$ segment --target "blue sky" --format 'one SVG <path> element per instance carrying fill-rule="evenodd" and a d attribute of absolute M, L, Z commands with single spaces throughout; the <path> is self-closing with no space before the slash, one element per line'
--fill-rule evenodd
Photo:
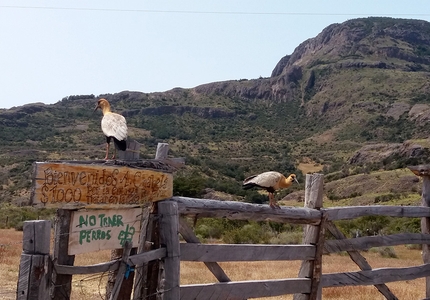
<path fill-rule="evenodd" d="M 194 0 L 172 1 L 114 0 L 65 0 L 61 1 L 45 0 L 0 0 L 0 108 L 8 108 L 35 102 L 54 103 L 69 95 L 116 93 L 126 90 L 146 92 L 166 91 L 175 87 L 191 88 L 209 82 L 239 79 L 253 79 L 261 76 L 268 77 L 279 60 L 284 56 L 292 53 L 300 43 L 319 34 L 326 26 L 359 17 L 378 16 L 430 20 L 430 0 L 391 1 L 385 0 L 340 1 L 234 0 L 201 1 Z"/>

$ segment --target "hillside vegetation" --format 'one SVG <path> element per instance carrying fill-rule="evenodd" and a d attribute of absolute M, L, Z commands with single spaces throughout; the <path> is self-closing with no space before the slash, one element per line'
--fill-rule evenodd
<path fill-rule="evenodd" d="M 158 141 L 170 143 L 171 157 L 185 157 L 187 166 L 175 174 L 174 194 L 201 197 L 208 193 L 216 197 L 259 203 L 267 201 L 267 197 L 255 191 L 246 192 L 241 189 L 241 181 L 247 176 L 272 169 L 284 173 L 295 172 L 301 184 L 279 194 L 287 205 L 302 205 L 304 173 L 319 171 L 325 174 L 327 205 L 358 205 L 391 203 L 412 204 L 418 202 L 421 184 L 410 171 L 403 169 L 408 165 L 429 163 L 430 101 L 430 23 L 418 20 L 383 18 L 362 18 L 328 26 L 319 35 L 300 44 L 292 54 L 281 58 L 269 78 L 244 79 L 210 83 L 189 89 L 177 88 L 166 92 L 152 93 L 125 91 L 114 94 L 95 95 L 70 95 L 52 105 L 35 103 L 0 111 L 0 138 L 3 142 L 0 157 L 0 202 L 24 205 L 28 202 L 31 182 L 31 166 L 34 161 L 102 159 L 104 152 L 104 137 L 100 129 L 101 114 L 92 112 L 99 97 L 110 100 L 113 110 L 126 116 L 130 137 L 141 143 L 141 158 L 153 158 Z"/>

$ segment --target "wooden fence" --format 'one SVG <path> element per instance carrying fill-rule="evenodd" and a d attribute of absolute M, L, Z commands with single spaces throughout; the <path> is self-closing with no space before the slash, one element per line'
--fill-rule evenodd
<path fill-rule="evenodd" d="M 144 217 L 137 253 L 130 256 L 130 244 L 126 244 L 121 258 L 104 263 L 88 266 L 73 266 L 73 260 L 53 260 L 49 253 L 49 224 L 40 225 L 45 221 L 26 222 L 24 229 L 24 241 L 33 241 L 30 246 L 24 243 L 17 294 L 17 299 L 50 299 L 48 295 L 56 295 L 54 299 L 69 299 L 72 275 L 97 273 L 111 271 L 117 271 L 115 286 L 109 299 L 122 299 L 120 290 L 126 267 L 135 267 L 134 299 L 244 299 L 294 294 L 294 299 L 320 299 L 322 288 L 347 286 L 374 285 L 386 299 L 398 299 L 384 283 L 426 277 L 426 299 L 430 299 L 430 266 L 428 246 L 430 242 L 430 180 L 428 174 L 411 169 L 416 174 L 423 177 L 422 206 L 372 206 L 323 208 L 323 174 L 306 175 L 305 208 L 287 207 L 273 209 L 266 205 L 257 205 L 248 203 L 175 197 L 154 203 L 151 209 L 144 209 Z M 303 245 L 201 244 L 187 220 L 188 217 L 197 218 L 208 217 L 235 220 L 269 221 L 305 225 Z M 358 218 L 364 216 L 380 216 L 422 218 L 422 233 L 407 233 L 379 236 L 368 236 L 349 239 L 335 226 L 334 221 Z M 297 278 L 248 281 L 232 281 L 217 262 L 238 261 L 302 260 Z M 423 265 L 404 268 L 387 268 L 373 269 L 359 252 L 374 247 L 401 245 L 402 244 L 423 244 Z M 219 282 L 207 284 L 180 285 L 180 261 L 201 261 L 214 275 Z M 361 271 L 324 274 L 322 268 L 323 254 L 347 251 L 352 260 L 358 265 Z M 333 238 L 325 239 L 327 230 Z M 180 243 L 179 234 L 186 241 Z M 34 229 L 38 226 L 43 229 Z"/>

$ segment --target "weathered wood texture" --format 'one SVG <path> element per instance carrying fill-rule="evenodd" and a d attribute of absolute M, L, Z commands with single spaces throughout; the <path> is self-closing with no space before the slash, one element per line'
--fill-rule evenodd
<path fill-rule="evenodd" d="M 110 271 L 118 269 L 120 264 L 120 259 L 116 259 L 116 260 L 108 262 L 97 264 L 85 266 L 76 266 L 60 265 L 54 264 L 54 268 L 57 274 L 66 274 L 71 275 L 84 274 L 88 274 L 101 273 Z M 164 258 L 166 255 L 166 248 L 160 248 L 158 249 L 149 251 L 134 255 L 129 256 L 127 264 L 131 266 L 141 265 L 150 261 Z"/>
<path fill-rule="evenodd" d="M 373 285 L 391 282 L 411 280 L 423 277 L 430 276 L 430 264 L 424 264 L 419 266 L 402 268 L 382 268 L 356 272 L 349 272 L 328 274 L 324 274 L 322 278 L 322 286 L 325 287 L 353 286 L 364 285 Z"/>
<path fill-rule="evenodd" d="M 48 274 L 50 274 L 50 262 L 49 255 L 26 254 L 22 253 L 19 268 L 19 274 L 17 288 L 17 299 L 22 300 L 31 300 L 35 299 L 42 300 L 50 300 L 50 278 Z"/>
<path fill-rule="evenodd" d="M 354 251 L 367 250 L 373 247 L 391 246 L 407 244 L 423 244 L 430 243 L 430 235 L 426 234 L 412 233 L 404 233 L 400 234 L 397 234 L 381 236 L 369 236 L 347 239 L 346 237 L 338 240 L 327 240 L 324 247 L 326 253 L 332 253 L 344 251 Z"/>
<path fill-rule="evenodd" d="M 159 291 L 162 295 L 162 299 L 167 300 L 175 300 L 179 299 L 180 291 L 179 287 L 180 285 L 180 257 L 179 234 L 179 223 L 178 206 L 176 202 L 170 201 L 161 201 L 158 205 L 160 220 L 160 242 L 167 250 L 167 255 L 162 261 L 163 270 L 161 284 Z"/>
<path fill-rule="evenodd" d="M 198 238 L 194 233 L 193 231 L 188 225 L 185 219 L 180 217 L 179 222 L 179 229 L 180 233 L 184 239 L 187 243 L 199 244 L 200 242 Z M 231 281 L 230 279 L 217 262 L 213 261 L 211 262 L 204 262 L 205 265 L 216 278 L 219 282 L 227 282 Z"/>
<path fill-rule="evenodd" d="M 146 247 L 147 243 L 147 229 L 149 222 L 150 206 L 142 208 L 141 225 L 141 229 L 137 251 L 137 255 L 148 253 L 148 247 Z M 145 282 L 144 278 L 144 274 L 146 274 L 145 266 L 147 266 L 147 262 L 134 262 L 135 268 L 135 276 L 134 287 L 133 300 L 142 299 L 142 292 L 144 288 L 144 284 Z M 129 260 L 132 258 L 130 256 Z M 163 257 L 166 254 L 164 253 Z"/>
<path fill-rule="evenodd" d="M 172 197 L 172 200 L 177 201 L 180 215 L 204 217 L 226 218 L 232 220 L 274 221 L 275 222 L 301 224 L 312 224 L 316 225 L 320 223 L 321 219 L 321 214 L 318 210 L 307 208 L 283 207 L 279 209 L 273 209 L 266 205 L 259 205 L 234 201 L 225 201 L 201 199 L 182 197 Z"/>
<path fill-rule="evenodd" d="M 166 199 L 172 196 L 173 190 L 173 175 L 165 172 L 122 166 L 110 166 L 97 164 L 59 163 L 46 162 L 44 163 L 36 162 L 34 169 L 33 186 L 31 200 L 31 204 L 40 206 L 70 208 L 84 206 L 88 208 L 105 207 L 114 207 L 130 205 L 139 205 L 150 202 Z"/>
<path fill-rule="evenodd" d="M 316 247 L 312 245 L 244 245 L 228 244 L 224 245 L 220 244 L 213 245 L 203 244 L 198 244 L 180 243 L 181 255 L 181 261 L 188 261 L 217 262 L 242 261 L 259 261 L 282 260 L 313 260 L 315 257 L 315 251 Z"/>
<path fill-rule="evenodd" d="M 142 145 L 135 140 L 128 139 L 127 142 L 127 144 L 126 151 L 117 150 L 118 152 L 118 159 L 123 160 L 132 160 L 134 161 L 139 160 L 140 152 L 140 146 Z"/>
<path fill-rule="evenodd" d="M 157 160 L 162 160 L 167 158 L 168 157 L 169 145 L 168 143 L 158 143 L 157 146 L 155 158 Z"/>
<path fill-rule="evenodd" d="M 23 227 L 23 252 L 21 255 L 17 288 L 17 299 L 21 300 L 44 299 L 50 299 L 49 291 L 50 285 L 51 266 L 49 257 L 51 222 L 49 221 L 25 221 Z"/>
<path fill-rule="evenodd" d="M 359 266 L 361 270 L 370 270 L 372 269 L 365 258 L 357 251 L 353 249 L 348 248 L 348 253 L 352 260 Z M 385 284 L 375 284 L 375 286 L 382 295 L 384 295 L 387 300 L 399 300 L 389 289 Z M 336 238 L 343 241 L 346 239 L 345 235 L 331 222 L 327 222 L 326 226 L 330 233 Z M 329 240 L 324 246 L 327 247 L 328 242 L 333 242 Z M 335 242 L 337 241 L 332 241 Z"/>
<path fill-rule="evenodd" d="M 69 255 L 73 255 L 90 252 L 108 249 L 112 250 L 117 249 L 122 249 L 125 240 L 130 240 L 137 245 L 139 241 L 140 229 L 140 224 L 142 212 L 142 208 L 131 208 L 91 210 L 86 210 L 73 212 L 72 217 L 71 229 L 69 239 Z M 122 252 L 112 258 L 122 257 Z"/>
<path fill-rule="evenodd" d="M 111 292 L 109 296 L 109 300 L 117 300 L 120 293 L 121 291 L 121 299 L 130 299 L 131 291 L 125 291 L 122 289 L 122 285 L 124 280 L 124 276 L 127 269 L 127 263 L 132 247 L 132 242 L 130 241 L 126 241 L 124 245 L 123 251 L 123 254 L 119 268 L 117 272 L 115 281 Z"/>
<path fill-rule="evenodd" d="M 55 217 L 54 234 L 55 238 L 54 242 L 53 257 L 53 261 L 57 264 L 64 265 L 68 265 L 72 266 L 74 263 L 75 255 L 68 255 L 68 240 L 69 236 L 70 226 L 72 211 L 70 210 L 58 209 Z M 52 298 L 58 300 L 66 300 L 70 299 L 71 290 L 72 286 L 72 275 L 62 274 L 57 274 L 54 268 L 53 277 L 52 294 Z"/>
<path fill-rule="evenodd" d="M 294 300 L 313 300 L 321 297 L 320 281 L 322 269 L 322 256 L 324 244 L 324 224 L 326 217 L 321 216 L 324 221 L 320 222 L 319 226 L 311 225 L 307 225 L 304 229 L 304 233 L 303 244 L 309 244 L 317 246 L 316 256 L 311 260 L 303 260 L 298 276 L 300 278 L 312 278 L 311 289 L 309 294 L 294 294 Z M 306 174 L 306 190 L 311 191 L 304 195 L 309 197 L 305 199 L 305 207 L 319 210 L 323 203 L 323 175 L 316 173 L 315 174 Z"/>
<path fill-rule="evenodd" d="M 147 272 L 144 275 L 145 286 L 143 292 L 142 290 L 143 299 L 153 300 L 157 300 L 159 294 L 158 292 L 159 280 L 160 264 L 159 260 L 149 261 L 146 268 Z M 159 224 L 158 205 L 158 201 L 152 204 L 151 218 L 150 219 L 152 224 L 148 227 L 147 236 L 149 237 L 148 242 L 150 249 L 156 250 L 161 247 L 159 235 Z"/>
<path fill-rule="evenodd" d="M 111 251 L 111 261 L 118 260 L 120 263 L 118 269 L 113 270 L 109 272 L 106 287 L 106 298 L 110 298 L 118 282 L 117 280 L 119 275 L 120 269 L 125 258 L 129 257 L 132 255 L 136 254 L 136 248 L 133 248 L 129 251 L 127 250 L 128 253 L 124 253 L 125 246 L 120 249 L 116 249 Z M 126 278 L 121 278 L 122 283 L 119 288 L 119 292 L 114 292 L 118 294 L 115 300 L 130 300 L 133 289 L 134 273 L 129 270 L 127 276 L 123 276 Z M 128 266 L 130 269 L 131 267 L 129 264 Z M 130 242 L 126 241 L 125 244 Z M 130 243 L 133 244 L 132 240 Z"/>
<path fill-rule="evenodd" d="M 280 280 L 246 281 L 229 282 L 209 284 L 187 285 L 181 286 L 180 293 L 180 300 L 232 300 L 261 297 L 270 297 L 298 293 L 310 293 L 311 281 L 310 279 L 282 279 Z"/>
<path fill-rule="evenodd" d="M 423 180 L 422 197 L 421 204 L 423 207 L 430 208 L 430 176 L 428 175 L 422 176 Z M 430 217 L 426 217 L 421 219 L 421 232 L 424 234 L 430 234 Z M 430 244 L 423 244 L 423 253 L 422 251 L 423 262 L 427 264 L 430 263 Z M 430 299 L 430 278 L 428 275 L 426 278 L 426 297 Z"/>
<path fill-rule="evenodd" d="M 368 216 L 379 216 L 402 217 L 430 217 L 430 207 L 416 206 L 391 206 L 376 205 L 372 206 L 361 206 L 339 207 L 326 208 L 321 210 L 326 212 L 328 220 L 332 221 L 341 220 L 354 219 L 359 217 Z"/>
<path fill-rule="evenodd" d="M 37 220 L 33 221 L 25 221 L 23 225 L 23 252 L 29 254 L 49 254 L 50 246 L 51 225 L 51 221 L 47 220 Z"/>

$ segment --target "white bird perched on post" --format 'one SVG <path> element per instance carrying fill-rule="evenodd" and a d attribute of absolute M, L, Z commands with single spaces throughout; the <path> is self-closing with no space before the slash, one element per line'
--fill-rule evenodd
<path fill-rule="evenodd" d="M 269 193 L 269 203 L 270 207 L 275 208 L 279 208 L 279 205 L 275 202 L 274 198 L 274 194 L 277 190 L 290 187 L 289 186 L 295 181 L 297 184 L 298 182 L 295 174 L 290 174 L 287 179 L 283 174 L 275 171 L 269 171 L 260 174 L 251 176 L 245 179 L 242 185 L 243 189 L 249 189 L 255 187 L 259 188 L 264 189 Z"/>
<path fill-rule="evenodd" d="M 111 107 L 109 103 L 106 99 L 100 99 L 97 104 L 94 110 L 95 112 L 99 107 L 102 111 L 103 115 L 101 122 L 101 126 L 102 130 L 106 137 L 106 154 L 104 159 L 107 160 L 109 155 L 110 142 L 113 137 L 115 148 L 114 153 L 111 159 L 114 159 L 116 155 L 116 148 L 122 151 L 125 151 L 127 147 L 127 134 L 128 130 L 127 128 L 126 119 L 122 115 L 115 113 L 111 112 Z"/>

